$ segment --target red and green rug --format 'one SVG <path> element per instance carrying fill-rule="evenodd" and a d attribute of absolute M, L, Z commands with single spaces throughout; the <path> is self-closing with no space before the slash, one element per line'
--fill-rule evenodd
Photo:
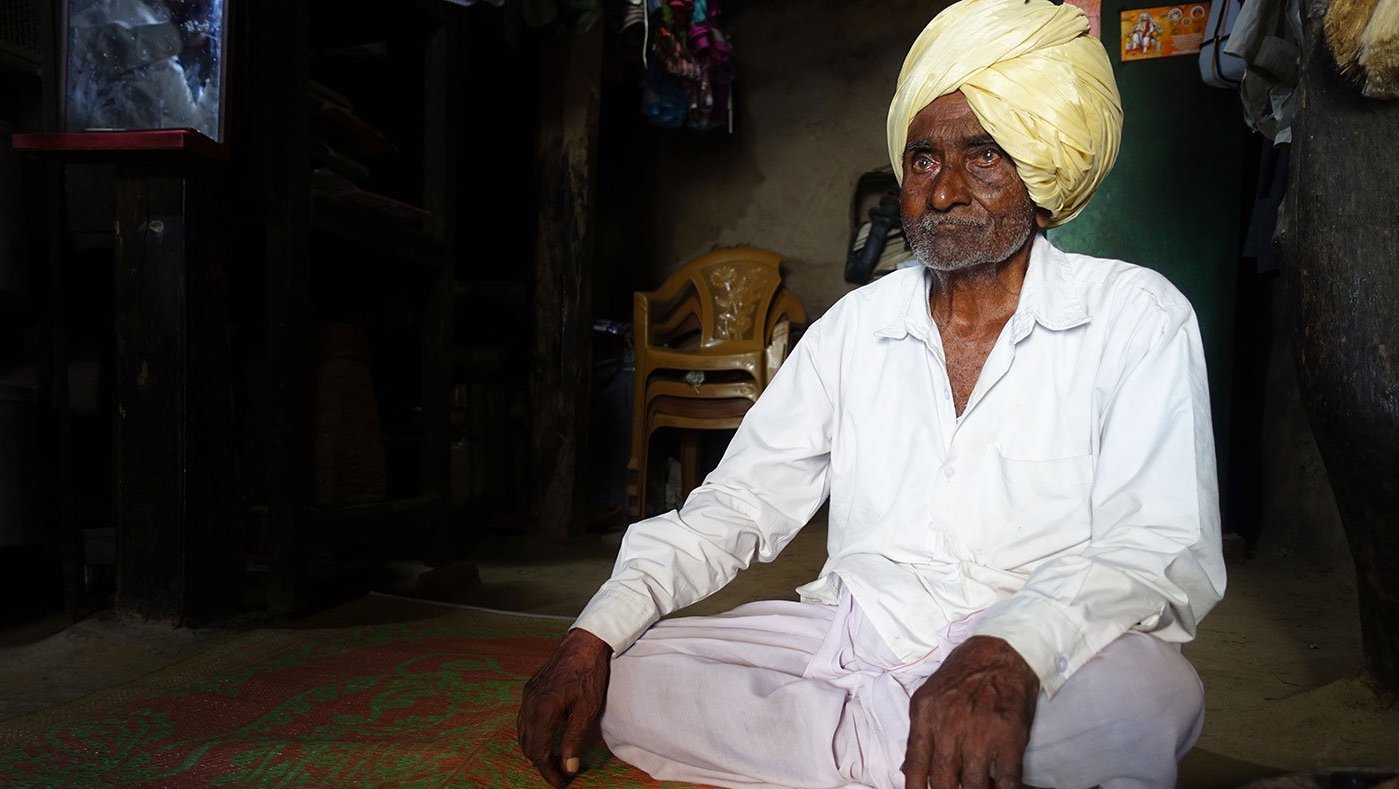
<path fill-rule="evenodd" d="M 523 683 L 544 660 L 569 620 L 520 616 L 467 609 L 423 606 L 416 619 L 378 624 L 310 629 L 262 630 L 234 637 L 195 657 L 139 680 L 53 709 L 0 724 L 0 786 L 77 787 L 307 786 L 520 787 L 545 786 L 515 746 L 514 720 Z M 590 753 L 576 787 L 654 787 L 662 785 L 599 749 Z"/>

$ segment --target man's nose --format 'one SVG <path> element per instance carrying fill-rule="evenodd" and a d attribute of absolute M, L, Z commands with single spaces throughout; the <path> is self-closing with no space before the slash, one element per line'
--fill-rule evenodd
<path fill-rule="evenodd" d="M 970 203 L 970 195 L 965 172 L 958 166 L 943 166 L 934 177 L 931 189 L 929 207 L 939 212 L 946 212 L 959 205 Z"/>

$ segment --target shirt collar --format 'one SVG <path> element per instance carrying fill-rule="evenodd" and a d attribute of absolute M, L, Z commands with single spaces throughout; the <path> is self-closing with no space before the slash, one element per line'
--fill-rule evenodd
<path fill-rule="evenodd" d="M 1015 342 L 1022 340 L 1036 322 L 1050 331 L 1067 330 L 1090 322 L 1091 318 L 1075 288 L 1067 257 L 1041 233 L 1034 241 L 1018 307 L 1011 319 L 1012 336 Z M 911 277 L 903 311 L 887 324 L 876 330 L 876 336 L 895 339 L 911 336 L 928 343 L 932 337 L 934 330 L 928 304 L 928 292 L 931 274 L 924 269 L 921 276 Z"/>
<path fill-rule="evenodd" d="M 1021 319 L 1024 328 L 1016 333 L 1017 341 L 1027 334 L 1030 328 L 1029 321 L 1034 321 L 1050 331 L 1062 331 L 1089 323 L 1091 319 L 1072 274 L 1068 257 L 1050 243 L 1045 234 L 1039 233 L 1032 246 L 1031 256 L 1016 313 L 1012 320 Z"/>
<path fill-rule="evenodd" d="M 920 265 L 917 276 L 908 276 L 907 294 L 904 300 L 903 310 L 888 323 L 875 331 L 876 336 L 891 339 L 901 339 L 910 335 L 927 343 L 933 335 L 933 327 L 928 302 L 930 275 L 926 269 Z"/>

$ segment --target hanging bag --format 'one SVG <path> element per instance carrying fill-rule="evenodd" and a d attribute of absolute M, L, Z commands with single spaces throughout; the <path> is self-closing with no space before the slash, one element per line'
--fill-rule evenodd
<path fill-rule="evenodd" d="M 1199 54 L 1199 65 L 1202 78 L 1205 83 L 1218 88 L 1238 89 L 1247 65 L 1243 59 L 1224 52 L 1236 20 L 1243 5 L 1243 0 L 1215 0 L 1211 4 L 1204 37 Z"/>

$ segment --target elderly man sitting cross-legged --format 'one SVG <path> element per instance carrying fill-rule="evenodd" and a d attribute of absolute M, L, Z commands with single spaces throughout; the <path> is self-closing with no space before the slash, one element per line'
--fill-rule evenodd
<path fill-rule="evenodd" d="M 1108 58 L 1079 10 L 1041 0 L 963 0 L 935 18 L 915 43 L 901 74 L 889 117 L 889 152 L 901 180 L 904 227 L 923 267 L 898 271 L 843 298 L 811 328 L 738 431 L 719 467 L 679 510 L 630 527 L 612 575 L 526 690 L 518 723 L 522 749 L 550 782 L 561 786 L 578 767 L 584 734 L 596 720 L 612 752 L 656 777 L 729 786 L 1017 787 L 1169 787 L 1202 722 L 1202 687 L 1178 648 L 1224 591 L 1213 444 L 1200 339 L 1191 306 L 1162 276 L 1126 263 L 1060 252 L 1038 231 L 1070 221 L 1084 206 L 1116 158 L 1122 113 Z M 722 616 L 656 620 L 717 590 L 753 560 L 774 558 L 829 496 L 829 557 L 818 579 L 800 589 L 802 602 L 753 602 Z"/>

